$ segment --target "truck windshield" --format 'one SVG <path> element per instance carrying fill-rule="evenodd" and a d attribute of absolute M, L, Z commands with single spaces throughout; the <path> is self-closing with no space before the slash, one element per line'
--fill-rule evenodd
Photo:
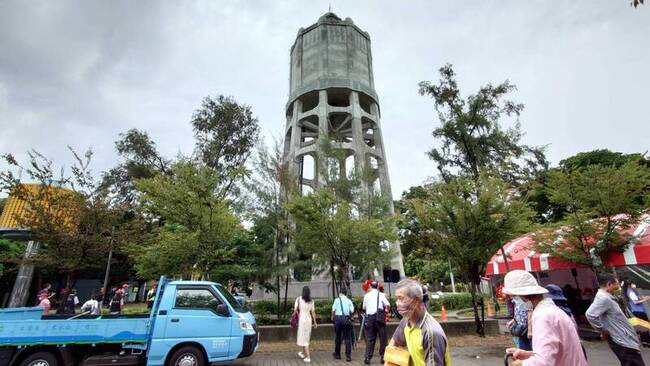
<path fill-rule="evenodd" d="M 247 307 L 246 306 L 239 303 L 231 293 L 227 291 L 220 285 L 216 285 L 215 287 L 217 288 L 220 293 L 236 312 L 243 313 L 249 311 Z"/>

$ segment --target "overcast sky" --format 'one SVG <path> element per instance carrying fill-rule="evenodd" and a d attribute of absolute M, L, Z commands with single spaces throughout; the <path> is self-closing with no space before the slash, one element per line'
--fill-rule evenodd
<path fill-rule="evenodd" d="M 190 154 L 194 144 L 189 119 L 205 95 L 227 94 L 252 107 L 266 139 L 282 135 L 289 76 L 289 51 L 298 29 L 314 23 L 330 6 L 342 18 L 349 17 L 371 36 L 376 88 L 381 101 L 383 135 L 394 196 L 435 174 L 434 164 L 424 154 L 435 144 L 430 133 L 438 123 L 430 98 L 417 95 L 419 80 L 438 80 L 437 69 L 448 61 L 454 65 L 462 91 L 469 95 L 488 82 L 496 83 L 508 79 L 520 89 L 511 97 L 526 106 L 521 118 L 526 144 L 548 145 L 547 154 L 552 163 L 581 151 L 602 148 L 625 152 L 646 152 L 650 146 L 650 4 L 632 9 L 628 0 L 546 1 L 121 1 L 0 1 L 0 153 L 11 152 L 23 160 L 31 147 L 53 159 L 58 166 L 72 163 L 67 144 L 81 151 L 91 146 L 95 153 L 93 168 L 97 172 L 109 169 L 117 162 L 113 144 L 119 133 L 134 127 L 148 132 L 164 155 Z"/>

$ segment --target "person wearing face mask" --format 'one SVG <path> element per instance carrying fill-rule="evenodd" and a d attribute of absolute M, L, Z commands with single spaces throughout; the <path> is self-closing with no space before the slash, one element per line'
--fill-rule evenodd
<path fill-rule="evenodd" d="M 629 323 L 627 318 L 619 305 L 615 296 L 620 290 L 618 282 L 613 275 L 605 273 L 599 273 L 597 276 L 600 288 L 597 293 L 593 302 L 586 312 L 587 319 L 593 328 L 601 332 L 601 337 L 608 342 L 609 346 L 620 362 L 622 366 L 644 366 L 645 364 L 640 352 L 640 342 L 634 329 Z"/>
<path fill-rule="evenodd" d="M 532 349 L 531 339 L 532 335 L 531 328 L 529 325 L 530 318 L 533 310 L 531 303 L 523 300 L 520 296 L 513 296 L 512 300 L 514 304 L 514 317 L 507 324 L 514 341 L 516 347 L 523 350 L 531 351 Z"/>
<path fill-rule="evenodd" d="M 427 310 L 423 303 L 423 292 L 422 287 L 416 280 L 404 279 L 397 284 L 395 292 L 397 300 L 396 306 L 397 310 L 403 317 L 390 342 L 389 346 L 406 347 L 409 353 L 411 366 L 451 366 L 451 359 L 447 339 L 443 329 L 440 325 Z"/>
<path fill-rule="evenodd" d="M 520 296 L 524 301 L 532 303 L 533 309 L 530 325 L 532 325 L 532 351 L 523 350 L 518 348 L 510 348 L 505 351 L 512 355 L 515 360 L 511 366 L 588 366 L 587 361 L 574 323 L 550 298 L 543 296 L 549 292 L 546 288 L 540 286 L 532 274 L 523 270 L 514 270 L 507 273 L 504 279 L 504 286 L 503 293 L 512 296 Z"/>

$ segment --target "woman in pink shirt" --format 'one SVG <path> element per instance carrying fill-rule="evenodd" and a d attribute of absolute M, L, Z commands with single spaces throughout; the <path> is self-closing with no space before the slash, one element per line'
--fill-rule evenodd
<path fill-rule="evenodd" d="M 527 351 L 515 348 L 510 348 L 505 351 L 511 354 L 515 360 L 511 366 L 588 366 L 586 359 L 575 325 L 571 319 L 565 312 L 555 305 L 551 299 L 544 296 L 549 291 L 538 285 L 536 279 L 528 272 L 521 270 L 514 270 L 505 275 L 503 293 L 513 296 L 519 296 L 525 301 L 532 303 L 534 309 L 532 316 L 532 351 Z"/>
<path fill-rule="evenodd" d="M 49 300 L 47 291 L 43 290 L 39 292 L 39 305 L 37 305 L 43 309 L 43 315 L 49 315 L 49 311 L 51 307 L 51 304 Z"/>

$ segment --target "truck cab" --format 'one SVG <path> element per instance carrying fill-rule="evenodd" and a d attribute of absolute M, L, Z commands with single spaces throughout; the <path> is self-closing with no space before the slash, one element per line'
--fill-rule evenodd
<path fill-rule="evenodd" d="M 147 365 L 152 366 L 193 366 L 201 364 L 230 360 L 251 355 L 255 350 L 258 339 L 257 327 L 253 316 L 247 308 L 239 303 L 228 291 L 219 284 L 200 281 L 176 281 L 170 283 L 165 287 L 161 302 L 159 304 L 150 346 Z M 189 348 L 202 349 L 203 355 L 194 355 L 189 352 L 182 355 Z"/>
<path fill-rule="evenodd" d="M 40 308 L 17 308 L 0 310 L 0 366 L 66 366 L 83 365 L 102 366 L 106 365 L 175 366 L 205 366 L 213 362 L 228 361 L 252 355 L 257 347 L 258 337 L 257 326 L 253 314 L 218 283 L 203 281 L 167 281 L 163 276 L 160 280 L 153 307 L 149 315 L 110 315 L 42 316 Z"/>

